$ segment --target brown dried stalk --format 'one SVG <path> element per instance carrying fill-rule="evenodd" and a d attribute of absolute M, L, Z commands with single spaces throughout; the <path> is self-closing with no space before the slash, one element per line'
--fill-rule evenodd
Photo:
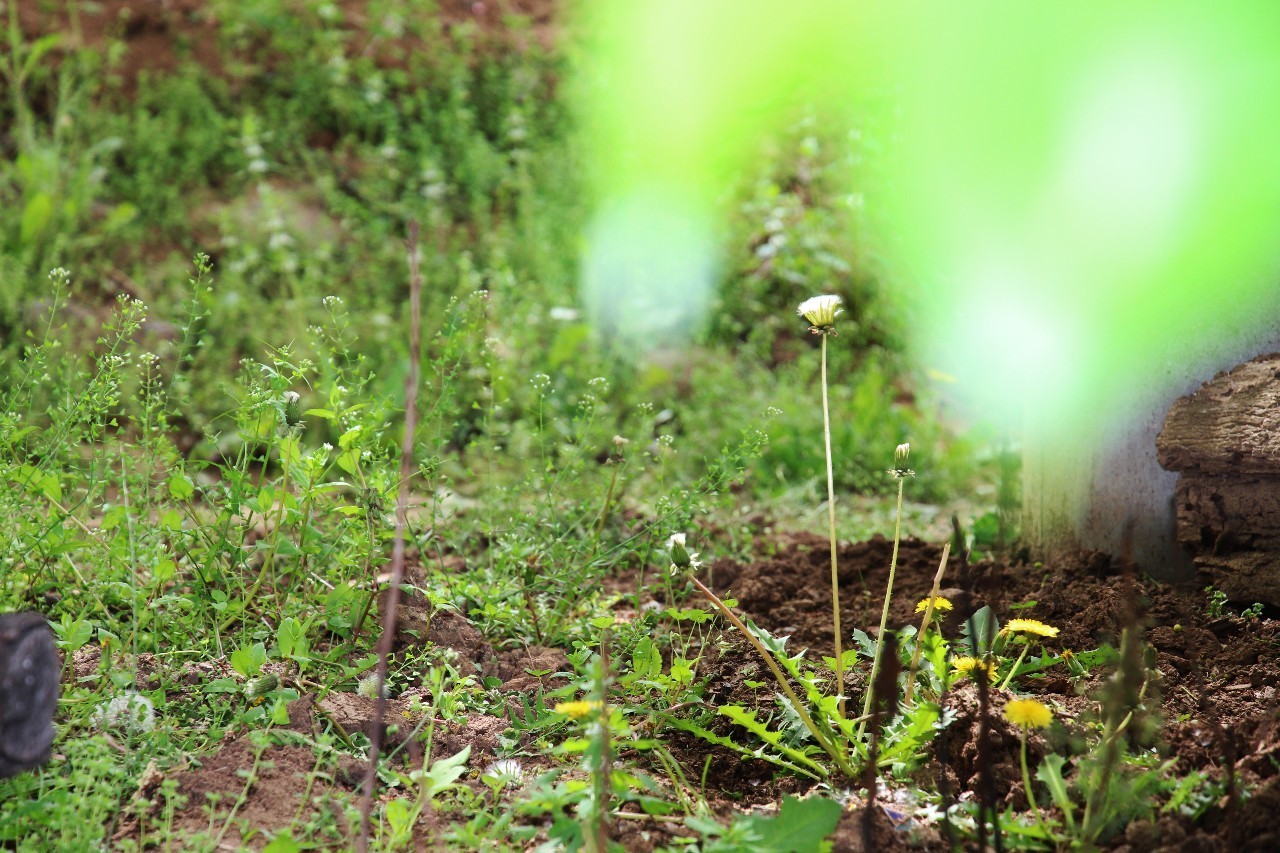
<path fill-rule="evenodd" d="M 915 678 L 922 650 L 922 643 L 924 634 L 931 622 L 934 609 L 934 604 L 939 595 L 942 579 L 947 566 L 951 547 L 950 543 L 945 543 L 943 549 L 942 556 L 929 595 L 920 630 L 916 637 L 916 644 L 909 670 L 904 699 L 904 704 L 910 704 L 913 696 Z"/>
<path fill-rule="evenodd" d="M 369 762 L 364 781 L 360 805 L 361 827 L 355 848 L 362 853 L 367 853 L 371 831 L 371 811 L 377 766 L 382 745 L 386 708 L 385 687 L 388 669 L 388 659 L 395 633 L 399 602 L 404 573 L 406 514 L 413 463 L 414 439 L 416 431 L 421 329 L 420 302 L 422 279 L 418 249 L 419 226 L 415 220 L 408 224 L 407 250 L 410 273 L 410 332 L 409 361 L 405 394 L 405 419 L 395 521 L 395 532 L 391 563 L 391 577 L 381 635 L 377 647 L 378 656 L 375 725 L 370 735 Z"/>

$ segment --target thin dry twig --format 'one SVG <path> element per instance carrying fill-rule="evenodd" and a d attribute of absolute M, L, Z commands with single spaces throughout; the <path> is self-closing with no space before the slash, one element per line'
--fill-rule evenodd
<path fill-rule="evenodd" d="M 370 736 L 369 762 L 365 777 L 360 805 L 361 827 L 356 848 L 361 853 L 367 853 L 371 831 L 371 813 L 377 766 L 382 744 L 386 707 L 385 687 L 388 668 L 388 660 L 395 632 L 400 593 L 404 575 L 405 539 L 410 477 L 412 470 L 417 419 L 416 412 L 420 369 L 419 364 L 421 331 L 420 300 L 422 281 L 418 248 L 419 226 L 415 220 L 408 224 L 407 250 L 410 273 L 410 332 L 409 361 L 405 395 L 405 420 L 395 521 L 395 533 L 391 564 L 391 577 L 381 635 L 377 647 L 378 660 L 375 725 Z"/>
<path fill-rule="evenodd" d="M 939 596 L 943 576 L 947 567 L 951 547 L 951 543 L 945 543 L 943 549 L 940 564 L 934 579 L 927 603 L 920 630 L 916 637 L 916 643 L 910 666 L 905 693 L 904 704 L 910 704 L 913 698 L 915 678 L 922 650 L 924 634 L 932 620 L 935 604 Z"/>

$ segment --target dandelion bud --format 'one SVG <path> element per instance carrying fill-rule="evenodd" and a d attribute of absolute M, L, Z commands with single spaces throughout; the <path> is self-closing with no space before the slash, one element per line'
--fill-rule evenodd
<path fill-rule="evenodd" d="M 686 535 L 682 533 L 677 533 L 668 538 L 666 545 L 671 561 L 671 574 L 677 578 L 690 572 L 697 571 L 703 563 L 698 559 L 698 552 L 692 552 L 686 549 Z"/>
<path fill-rule="evenodd" d="M 302 417 L 300 405 L 300 393 L 293 391 L 286 391 L 283 395 L 284 406 L 283 407 L 283 417 L 286 425 L 290 427 L 297 426 L 302 423 Z"/>
<path fill-rule="evenodd" d="M 248 681 L 243 690 L 245 696 L 253 703 L 259 702 L 280 686 L 279 678 L 271 674 L 263 674 Z"/>
<path fill-rule="evenodd" d="M 843 311 L 841 307 L 842 299 L 836 295 L 819 295 L 806 300 L 798 306 L 798 314 L 809 321 L 813 329 L 820 332 L 831 329 L 834 325 L 835 317 Z"/>
<path fill-rule="evenodd" d="M 909 443 L 904 443 L 896 446 L 894 457 L 894 468 L 889 472 L 895 477 L 899 479 L 915 475 L 913 471 L 907 467 L 907 463 L 910 452 L 910 447 Z"/>
<path fill-rule="evenodd" d="M 379 686 L 379 680 L 376 673 L 370 673 L 358 680 L 356 692 L 359 696 L 369 699 L 374 699 L 378 698 Z M 382 683 L 382 694 L 383 698 L 387 698 L 388 694 L 386 683 Z"/>
<path fill-rule="evenodd" d="M 682 533 L 672 534 L 667 541 L 667 549 L 673 565 L 674 566 L 681 569 L 686 569 L 690 567 L 691 563 L 690 555 L 685 546 L 686 540 L 686 535 Z"/>

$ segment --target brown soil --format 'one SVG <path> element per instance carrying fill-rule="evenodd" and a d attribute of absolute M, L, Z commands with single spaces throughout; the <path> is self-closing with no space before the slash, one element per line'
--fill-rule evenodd
<path fill-rule="evenodd" d="M 17 3 L 19 24 L 27 40 L 54 33 L 62 35 L 61 49 L 85 48 L 102 52 L 114 41 L 125 47 L 117 71 L 127 86 L 132 87 L 141 73 L 163 74 L 174 72 L 187 57 L 215 71 L 221 68 L 217 45 L 217 24 L 208 3 L 196 0 L 103 0 L 97 3 L 51 4 L 29 2 Z"/>
<path fill-rule="evenodd" d="M 175 72 L 189 60 L 222 75 L 226 59 L 219 46 L 219 25 L 213 6 L 204 0 L 102 0 L 92 3 L 17 3 L 19 27 L 27 41 L 57 33 L 64 38 L 58 50 L 85 48 L 104 53 L 113 42 L 123 47 L 115 71 L 128 92 L 133 90 L 141 74 L 162 75 Z M 531 41 L 549 48 L 556 38 L 558 0 L 439 0 L 437 15 L 442 32 L 448 35 L 460 29 L 473 30 L 498 49 L 524 47 Z M 345 25 L 360 28 L 351 46 L 355 54 L 370 47 L 362 43 L 363 25 L 368 19 L 368 0 L 337 0 Z M 403 44 L 389 45 L 380 60 L 392 64 L 407 51 L 419 46 L 406 39 Z M 528 21 L 528 27 L 516 28 L 510 25 L 513 15 Z"/>
<path fill-rule="evenodd" d="M 1205 594 L 1197 589 L 1179 589 L 1134 576 L 1130 568 L 1101 554 L 1087 553 L 1051 565 L 950 562 L 941 586 L 956 606 L 944 625 L 944 634 L 955 639 L 966 617 L 988 604 L 1003 622 L 1012 616 L 1038 619 L 1062 629 L 1058 638 L 1048 641 L 1052 649 L 1092 650 L 1104 643 L 1115 645 L 1134 611 L 1153 652 L 1158 681 L 1160 727 L 1156 743 L 1162 756 L 1177 758 L 1177 772 L 1204 771 L 1221 780 L 1230 755 L 1239 787 L 1254 794 L 1235 806 L 1225 799 L 1195 825 L 1180 817 L 1135 826 L 1109 843 L 1117 850 L 1276 850 L 1275 802 L 1280 794 L 1280 621 L 1209 615 Z M 771 555 L 747 564 L 722 559 L 703 571 L 720 593 L 736 599 L 742 612 L 776 636 L 790 636 L 789 651 L 810 650 L 810 660 L 833 653 L 829 545 L 821 536 L 803 535 L 758 544 Z M 847 636 L 856 627 L 876 635 L 893 543 L 878 537 L 867 542 L 842 544 L 838 550 L 842 625 Z M 957 717 L 934 742 L 933 788 L 943 783 L 952 796 L 978 797 L 979 708 L 976 687 L 971 682 L 956 688 L 943 702 Z M 1048 670 L 1040 677 L 1020 679 L 1019 687 L 1051 705 L 1066 730 L 1048 730 L 1059 741 L 1077 732 L 1098 706 L 1090 698 L 1110 671 L 1095 671 L 1082 683 L 1073 683 L 1062 671 Z M 992 689 L 988 737 L 993 785 L 1001 808 L 1026 809 L 1019 764 L 1020 734 L 999 715 L 1010 694 Z M 909 539 L 900 548 L 889 628 L 919 624 L 915 604 L 930 592 L 942 549 Z M 749 648 L 736 642 L 709 656 L 707 701 L 752 705 L 764 691 L 747 689 L 743 681 L 768 679 Z M 712 776 L 728 782 L 725 793 L 753 781 L 746 766 Z M 856 831 L 841 823 L 837 849 L 862 849 L 861 822 Z M 1028 762 L 1034 767 L 1052 746 L 1036 732 L 1028 740 Z M 876 849 L 924 849 L 900 831 Z M 721 756 L 701 746 L 702 754 L 732 762 L 737 756 Z M 855 700 L 865 672 L 849 691 Z M 1064 753 L 1067 742 L 1053 742 L 1052 749 Z"/>
<path fill-rule="evenodd" d="M 1124 851 L 1257 851 L 1277 849 L 1276 809 L 1280 804 L 1280 654 L 1280 621 L 1208 615 L 1204 594 L 1134 578 L 1122 566 L 1095 554 L 1051 565 L 952 562 L 944 585 L 956 606 L 943 632 L 954 638 L 964 617 L 986 603 L 1004 620 L 1011 615 L 1041 619 L 1063 630 L 1050 646 L 1084 651 L 1115 642 L 1135 606 L 1160 674 L 1158 750 L 1183 774 L 1199 770 L 1221 780 L 1229 760 L 1241 796 L 1212 806 L 1198 823 L 1168 814 L 1151 823 L 1134 823 L 1103 848 Z M 328 727 L 350 736 L 376 726 L 376 703 L 347 692 L 306 696 L 290 706 L 290 724 L 269 734 L 234 732 L 217 751 L 166 774 L 177 780 L 174 837 L 223 834 L 223 842 L 260 849 L 276 833 L 305 822 L 344 844 L 366 764 L 352 755 L 324 754 L 312 745 Z M 740 611 L 776 635 L 790 634 L 792 652 L 808 647 L 810 660 L 830 652 L 829 557 L 825 540 L 804 533 L 757 544 L 771 555 L 751 563 L 720 560 L 707 570 L 720 590 L 737 598 Z M 538 646 L 498 651 L 462 614 L 429 610 L 421 596 L 409 595 L 402 605 L 398 650 L 433 649 L 465 675 L 496 679 L 511 711 L 519 711 L 522 698 L 561 686 L 569 666 L 564 650 Z M 677 730 L 657 733 L 686 776 L 724 821 L 749 811 L 769 812 L 787 795 L 806 795 L 814 783 Z M 918 773 L 915 783 L 953 799 L 975 800 L 983 787 L 978 743 L 983 735 L 978 691 L 972 682 L 963 682 L 942 700 L 954 718 L 931 744 L 931 758 Z M 749 684 L 768 681 L 768 673 L 735 630 L 712 629 L 698 665 L 705 702 L 775 710 L 770 690 Z M 1101 667 L 1079 684 L 1052 670 L 1018 684 L 1052 706 L 1063 725 L 1028 737 L 1028 759 L 1034 767 L 1050 750 L 1066 755 L 1097 709 L 1090 697 L 1110 674 Z M 862 590 L 884 589 L 893 543 L 879 539 L 840 546 L 842 618 L 846 632 L 878 626 L 880 601 Z M 905 786 L 882 788 L 873 807 L 870 850 L 949 850 L 939 825 L 919 819 Z M 479 774 L 502 750 L 509 722 L 502 716 L 471 713 L 434 725 L 433 759 L 471 747 L 471 771 L 461 780 L 480 792 Z M 1011 694 L 992 688 L 986 735 L 992 789 L 998 809 L 1027 810 L 1019 765 L 1020 735 L 999 714 Z M 909 540 L 901 546 L 890 623 L 895 628 L 916 623 L 915 604 L 932 585 L 941 549 Z M 423 765 L 419 708 L 431 704 L 425 685 L 417 685 L 389 704 L 387 744 L 402 771 Z M 119 824 L 116 840 L 139 839 L 167 807 L 158 786 L 165 773 L 148 774 Z M 613 836 L 629 850 L 649 851 L 680 836 L 681 828 L 637 816 L 616 822 Z M 835 850 L 867 850 L 863 802 L 853 785 L 830 793 L 848 797 L 848 808 L 831 840 Z M 545 754 L 534 733 L 515 744 L 530 776 L 565 763 Z M 191 701 L 204 701 L 194 686 L 229 673 L 215 661 L 214 667 L 180 673 L 177 682 L 192 691 Z M 100 665 L 94 649 L 87 646 L 72 663 L 79 678 L 92 678 Z M 448 826 L 447 813 L 421 825 L 418 839 L 429 847 Z M 138 662 L 145 682 L 157 661 L 145 655 Z M 624 754 L 621 760 L 647 763 L 649 754 Z M 415 567 L 409 581 L 420 588 L 427 581 Z M 648 767 L 654 779 L 668 778 L 659 766 Z"/>

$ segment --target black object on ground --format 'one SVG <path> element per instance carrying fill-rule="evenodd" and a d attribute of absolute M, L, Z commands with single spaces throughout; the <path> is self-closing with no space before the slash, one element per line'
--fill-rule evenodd
<path fill-rule="evenodd" d="M 59 697 L 60 669 L 52 632 L 43 616 L 32 611 L 14 614 L 0 614 L 0 778 L 10 777 L 48 762 L 55 732 L 51 721 Z"/>

